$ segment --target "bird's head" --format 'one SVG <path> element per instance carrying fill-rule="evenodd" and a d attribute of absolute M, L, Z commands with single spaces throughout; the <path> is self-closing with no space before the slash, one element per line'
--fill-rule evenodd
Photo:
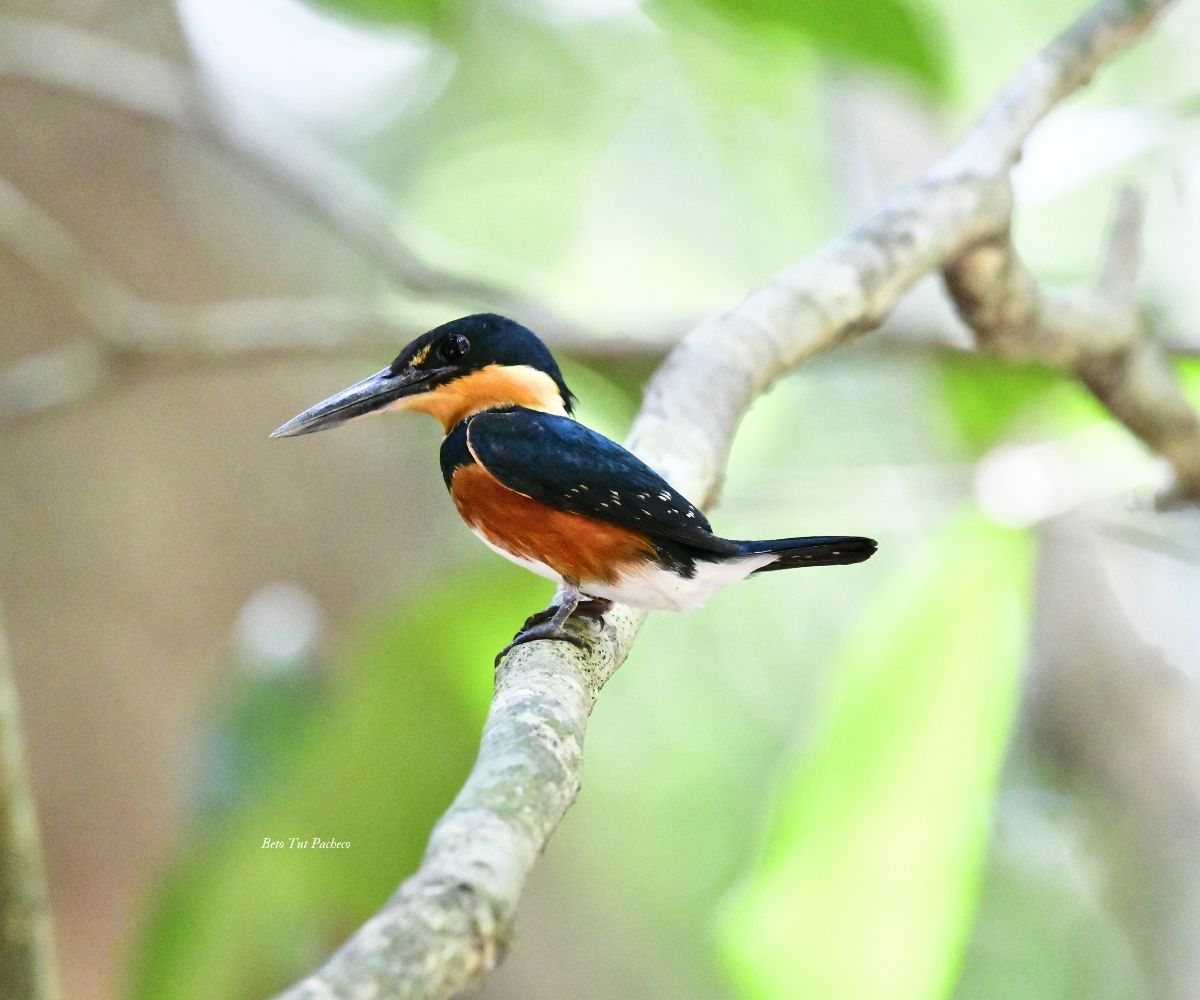
<path fill-rule="evenodd" d="M 297 436 L 329 428 L 352 418 L 387 409 L 415 410 L 433 414 L 447 430 L 474 412 L 498 407 L 517 405 L 559 414 L 571 414 L 573 398 L 550 351 L 534 333 L 514 321 L 495 314 L 480 314 L 457 319 L 429 331 L 408 344 L 388 367 L 306 410 L 276 430 L 271 437 Z"/>

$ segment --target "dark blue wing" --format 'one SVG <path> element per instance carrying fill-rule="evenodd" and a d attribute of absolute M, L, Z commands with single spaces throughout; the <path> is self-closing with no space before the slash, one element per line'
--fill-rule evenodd
<path fill-rule="evenodd" d="M 524 409 L 500 411 L 486 411 L 469 419 L 466 443 L 473 457 L 506 487 L 553 507 L 640 531 L 653 538 L 674 540 L 711 552 L 725 554 L 736 546 L 714 536 L 705 515 L 653 470 L 620 445 L 570 418 Z"/>

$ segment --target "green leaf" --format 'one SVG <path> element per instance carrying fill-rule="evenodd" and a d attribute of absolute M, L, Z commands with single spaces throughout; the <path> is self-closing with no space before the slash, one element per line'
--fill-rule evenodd
<path fill-rule="evenodd" d="M 1104 423 L 1119 427 L 1105 407 L 1071 375 L 1060 370 L 978 355 L 949 356 L 939 361 L 937 369 L 941 395 L 951 421 L 950 433 L 967 453 L 977 457 L 1009 437 L 1062 437 L 1086 427 Z M 1200 359 L 1176 357 L 1172 366 L 1188 397 L 1200 407 Z"/>
<path fill-rule="evenodd" d="M 1051 368 L 974 355 L 944 358 L 938 366 L 943 398 L 952 421 L 951 432 L 970 455 L 979 455 L 1006 439 L 1022 432 L 1038 436 L 1060 435 L 1109 418 L 1098 402 L 1069 374 Z"/>
<path fill-rule="evenodd" d="M 274 699 L 262 699 L 258 753 L 274 761 L 253 793 L 238 796 L 239 807 L 194 834 L 193 843 L 168 874 L 133 958 L 130 996 L 138 1000 L 260 1000 L 316 966 L 348 934 L 364 921 L 417 865 L 432 824 L 449 803 L 470 768 L 491 689 L 493 656 L 524 618 L 550 596 L 548 584 L 498 561 L 475 573 L 456 571 L 453 581 L 423 589 L 419 598 L 365 629 L 333 675 L 342 686 L 331 699 L 298 717 L 288 706 L 290 723 L 278 726 L 270 714 Z M 263 840 L 292 838 L 349 841 L 349 849 L 264 849 Z M 471 615 L 471 628 L 461 627 L 463 614 Z"/>
<path fill-rule="evenodd" d="M 991 803 L 1016 700 L 1026 626 L 1030 542 L 1024 535 L 1002 531 L 976 513 L 963 516 L 944 533 L 923 562 L 894 581 L 843 654 L 822 724 L 794 773 L 783 782 L 764 857 L 723 924 L 721 942 L 729 970 L 747 997 L 778 1000 L 812 997 L 827 1000 L 934 1000 L 949 994 L 965 943 L 989 830 Z"/>
<path fill-rule="evenodd" d="M 953 419 L 955 435 L 971 454 L 980 454 L 999 442 L 1019 415 L 1036 401 L 1043 398 L 1065 379 L 1061 373 L 1035 365 L 1023 365 L 972 355 L 964 357 L 949 356 L 942 361 L 939 368 L 943 397 Z"/>
<path fill-rule="evenodd" d="M 436 35 L 444 35 L 452 24 L 456 24 L 467 6 L 462 0 L 309 0 L 317 6 L 348 17 L 380 23 L 401 24 L 422 28 Z"/>
<path fill-rule="evenodd" d="M 1200 359 L 1193 357 L 1176 357 L 1174 361 L 1173 367 L 1183 386 L 1185 392 L 1195 404 L 1200 405 Z"/>
<path fill-rule="evenodd" d="M 736 29 L 748 45 L 771 47 L 803 41 L 828 54 L 901 72 L 936 95 L 942 95 L 947 89 L 947 69 L 938 32 L 923 14 L 901 0 L 761 0 L 702 0 L 701 4 L 679 0 L 652 0 L 645 9 L 668 24 L 689 24 L 695 30 L 719 37 L 722 25 Z"/>

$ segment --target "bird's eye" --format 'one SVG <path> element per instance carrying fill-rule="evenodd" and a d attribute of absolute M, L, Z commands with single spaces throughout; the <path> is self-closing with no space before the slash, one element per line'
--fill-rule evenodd
<path fill-rule="evenodd" d="M 449 362 L 457 362 L 467 355 L 471 346 L 470 340 L 463 334 L 453 334 L 445 339 L 439 348 L 440 357 Z"/>

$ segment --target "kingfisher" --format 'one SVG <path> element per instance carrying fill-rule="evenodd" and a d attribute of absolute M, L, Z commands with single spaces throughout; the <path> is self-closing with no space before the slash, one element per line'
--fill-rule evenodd
<path fill-rule="evenodd" d="M 419 411 L 436 417 L 446 433 L 440 450 L 441 473 L 457 512 L 484 544 L 509 560 L 559 584 L 557 604 L 529 618 L 496 662 L 515 646 L 543 638 L 584 646 L 582 638 L 564 628 L 571 616 L 598 621 L 615 601 L 638 609 L 688 611 L 696 609 L 719 588 L 753 574 L 796 567 L 859 563 L 876 552 L 875 540 L 858 536 L 814 536 L 752 541 L 726 539 L 715 534 L 705 514 L 627 449 L 574 419 L 574 399 L 549 349 L 529 328 L 497 314 L 477 314 L 440 325 L 410 342 L 389 366 L 308 409 L 274 431 L 271 437 L 290 437 L 324 430 L 361 416 L 387 410 Z"/>

